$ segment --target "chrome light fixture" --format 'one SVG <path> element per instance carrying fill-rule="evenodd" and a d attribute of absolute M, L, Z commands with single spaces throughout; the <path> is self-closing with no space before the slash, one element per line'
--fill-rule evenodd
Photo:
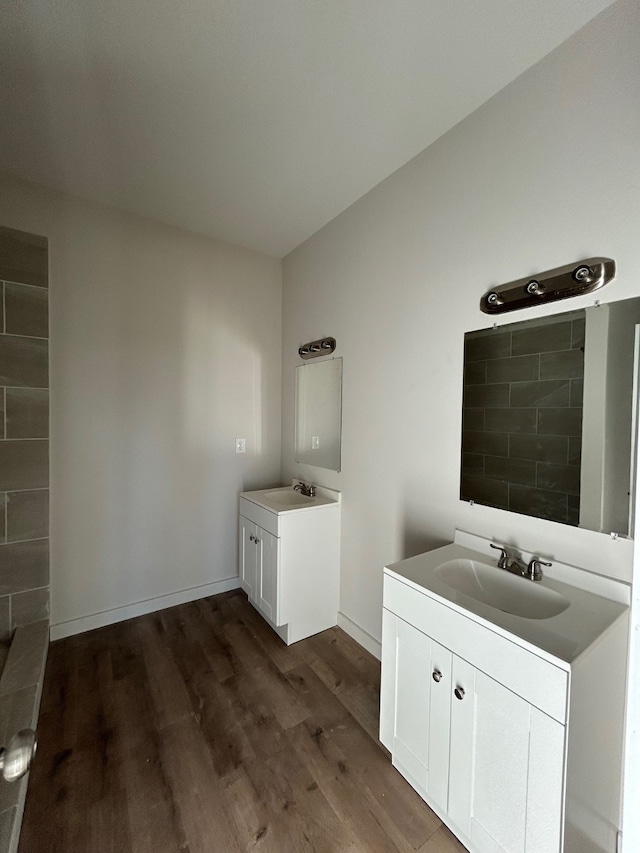
<path fill-rule="evenodd" d="M 609 258 L 595 257 L 541 273 L 533 277 L 529 277 L 510 282 L 485 293 L 480 302 L 480 308 L 484 313 L 493 314 L 504 313 L 542 303 L 554 301 L 588 293 L 604 286 L 615 277 L 616 269 L 615 261 Z"/>
<path fill-rule="evenodd" d="M 327 337 L 303 345 L 299 347 L 298 352 L 301 358 L 305 360 L 331 354 L 336 350 L 336 339 L 332 337 Z"/>

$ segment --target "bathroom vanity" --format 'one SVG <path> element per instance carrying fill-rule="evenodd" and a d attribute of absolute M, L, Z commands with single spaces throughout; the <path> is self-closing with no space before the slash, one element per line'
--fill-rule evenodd
<path fill-rule="evenodd" d="M 339 492 L 317 486 L 313 498 L 303 494 L 289 486 L 241 493 L 239 497 L 239 573 L 242 586 L 252 604 L 286 643 L 290 644 L 336 625 L 339 605 L 340 541 L 341 496 Z"/>
<path fill-rule="evenodd" d="M 488 541 L 457 531 L 455 543 L 384 568 L 380 741 L 391 751 L 394 765 L 472 853 L 614 853 L 619 824 L 629 590 L 626 585 L 568 567 L 552 567 L 538 584 L 498 569 Z"/>

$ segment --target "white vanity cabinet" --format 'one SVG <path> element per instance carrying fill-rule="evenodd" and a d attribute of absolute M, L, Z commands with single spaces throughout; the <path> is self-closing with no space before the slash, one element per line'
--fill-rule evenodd
<path fill-rule="evenodd" d="M 323 495 L 331 493 L 331 499 L 320 496 L 318 500 L 289 509 L 281 509 L 285 504 L 281 501 L 273 503 L 274 490 L 241 493 L 239 503 L 239 573 L 241 584 L 253 605 L 288 645 L 336 625 L 339 604 L 340 530 L 340 508 L 339 493 L 323 489 Z"/>
<path fill-rule="evenodd" d="M 573 663 L 557 659 L 449 603 L 386 569 L 384 574 L 380 740 L 391 752 L 394 765 L 472 853 L 615 853 L 622 717 L 623 711 L 626 622 L 623 614 L 591 649 L 584 650 Z"/>
<path fill-rule="evenodd" d="M 381 740 L 392 753 L 394 765 L 440 815 L 448 817 L 455 832 L 478 853 L 558 853 L 560 846 L 565 732 L 566 680 L 546 661 L 522 659 L 510 642 L 499 637 L 506 648 L 497 648 L 482 635 L 485 629 L 439 604 L 431 600 L 424 602 L 426 624 L 436 628 L 439 642 L 385 606 L 383 614 Z M 495 670 L 489 655 L 496 652 L 504 656 L 499 669 L 507 670 L 512 666 L 528 666 L 528 677 L 538 678 L 538 685 L 523 697 L 486 673 Z M 411 620 L 413 608 L 402 600 L 417 594 L 394 579 L 385 578 L 385 602 Z M 543 695 L 548 689 L 558 691 L 553 701 L 543 703 L 548 710 L 559 710 L 560 722 L 531 703 L 531 694 Z M 440 620 L 430 618 L 431 607 L 441 609 Z M 454 653 L 450 647 L 459 648 L 467 657 Z M 544 664 L 551 668 L 545 679 Z"/>

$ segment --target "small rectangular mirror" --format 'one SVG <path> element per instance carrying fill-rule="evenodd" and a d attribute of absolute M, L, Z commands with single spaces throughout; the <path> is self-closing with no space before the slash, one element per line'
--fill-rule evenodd
<path fill-rule="evenodd" d="M 342 372 L 342 357 L 330 360 L 300 365 L 295 371 L 295 461 L 340 472 L 341 462 Z"/>
<path fill-rule="evenodd" d="M 631 524 L 637 369 L 637 325 L 640 321 L 640 299 L 633 299 L 467 333 L 465 337 L 461 499 L 597 531 L 631 535 Z"/>

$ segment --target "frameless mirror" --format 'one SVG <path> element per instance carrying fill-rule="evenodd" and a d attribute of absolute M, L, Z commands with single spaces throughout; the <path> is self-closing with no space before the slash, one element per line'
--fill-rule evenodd
<path fill-rule="evenodd" d="M 342 358 L 301 365 L 295 370 L 295 461 L 340 472 L 341 460 L 342 371 Z"/>
<path fill-rule="evenodd" d="M 462 456 L 460 498 L 464 500 L 597 531 L 631 535 L 634 448 L 640 299 L 632 299 L 468 333 L 465 337 Z"/>

